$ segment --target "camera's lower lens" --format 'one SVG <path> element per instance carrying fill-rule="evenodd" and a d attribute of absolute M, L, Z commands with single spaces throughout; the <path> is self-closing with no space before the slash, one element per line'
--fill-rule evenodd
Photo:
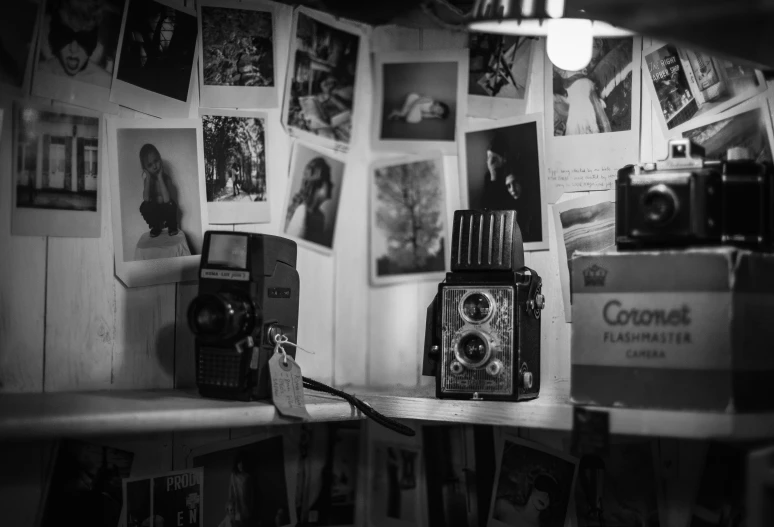
<path fill-rule="evenodd" d="M 188 314 L 189 329 L 199 338 L 210 341 L 223 340 L 237 338 L 250 333 L 254 327 L 256 314 L 250 299 L 234 293 L 222 292 L 224 293 L 201 295 L 194 299 L 189 307 Z"/>
<path fill-rule="evenodd" d="M 468 333 L 461 337 L 457 345 L 458 357 L 463 363 L 473 367 L 479 366 L 486 361 L 489 355 L 489 346 L 484 337 L 476 332 Z"/>
<path fill-rule="evenodd" d="M 644 219 L 649 223 L 659 225 L 663 225 L 669 223 L 674 217 L 679 209 L 679 199 L 672 189 L 663 184 L 659 184 L 652 187 L 645 193 L 642 200 L 642 204 Z"/>

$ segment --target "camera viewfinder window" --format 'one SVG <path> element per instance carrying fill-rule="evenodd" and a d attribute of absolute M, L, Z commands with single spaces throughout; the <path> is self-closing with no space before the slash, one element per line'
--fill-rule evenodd
<path fill-rule="evenodd" d="M 209 249 L 207 262 L 210 265 L 225 267 L 233 269 L 247 269 L 247 246 L 248 240 L 247 236 L 237 235 L 222 235 L 218 234 L 210 237 Z"/>

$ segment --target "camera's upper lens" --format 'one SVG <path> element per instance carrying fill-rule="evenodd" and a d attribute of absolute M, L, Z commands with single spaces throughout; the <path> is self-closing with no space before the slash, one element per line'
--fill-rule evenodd
<path fill-rule="evenodd" d="M 493 308 L 493 301 L 488 295 L 478 292 L 468 294 L 463 300 L 461 308 L 461 313 L 464 319 L 472 323 L 483 323 L 491 317 Z"/>
<path fill-rule="evenodd" d="M 255 323 L 255 311 L 249 299 L 240 294 L 225 292 L 214 294 L 207 294 L 196 297 L 189 306 L 188 315 L 189 327 L 194 334 L 201 339 L 213 341 L 236 338 L 250 333 Z"/>
<path fill-rule="evenodd" d="M 645 221 L 652 224 L 663 225 L 670 222 L 674 217 L 679 209 L 679 199 L 672 189 L 663 184 L 659 184 L 652 187 L 643 195 L 642 204 Z"/>

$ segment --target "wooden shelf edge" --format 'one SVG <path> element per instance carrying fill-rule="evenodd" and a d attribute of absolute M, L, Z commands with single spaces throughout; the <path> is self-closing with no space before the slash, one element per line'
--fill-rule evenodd
<path fill-rule="evenodd" d="M 246 403 L 202 398 L 194 391 L 170 390 L 142 390 L 138 391 L 80 392 L 34 394 L 0 394 L 0 441 L 51 437 L 151 433 L 290 424 L 302 421 L 280 416 L 271 404 L 263 402 Z M 571 431 L 574 408 L 565 395 L 547 393 L 535 400 L 516 403 L 498 402 L 442 400 L 434 398 L 432 387 L 395 388 L 388 391 L 371 388 L 346 387 L 345 391 L 356 395 L 382 414 L 395 419 L 450 423 L 491 425 Z M 774 412 L 762 414 L 730 414 L 683 411 L 588 407 L 595 410 L 609 412 L 611 434 L 697 439 L 746 440 L 774 438 Z M 306 392 L 307 408 L 313 422 L 364 419 L 363 415 L 346 402 L 334 397 Z"/>

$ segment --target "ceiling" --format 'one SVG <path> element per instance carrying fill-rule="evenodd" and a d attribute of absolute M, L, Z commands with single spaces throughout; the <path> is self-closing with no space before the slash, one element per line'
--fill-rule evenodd
<path fill-rule="evenodd" d="M 565 14 L 580 13 L 584 16 L 601 20 L 657 39 L 695 48 L 774 72 L 774 0 L 566 0 Z M 446 27 L 464 29 L 467 16 L 475 2 L 471 0 L 281 0 L 285 3 L 307 6 L 371 25 L 397 24 L 412 27 Z"/>

